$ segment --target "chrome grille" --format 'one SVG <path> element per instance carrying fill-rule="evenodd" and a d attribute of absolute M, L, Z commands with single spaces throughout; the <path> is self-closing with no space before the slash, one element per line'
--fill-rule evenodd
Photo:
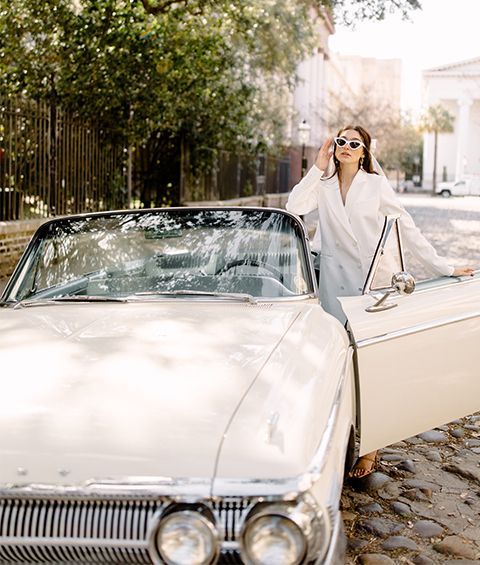
<path fill-rule="evenodd" d="M 218 565 L 242 565 L 243 563 L 240 556 L 238 552 L 231 550 L 226 551 L 221 553 L 218 563 Z"/>
<path fill-rule="evenodd" d="M 154 514 L 171 503 L 168 499 L 133 499 L 29 498 L 23 497 L 0 499 L 0 563 L 60 563 L 64 564 L 83 563 L 119 563 L 123 564 L 136 563 L 151 564 L 152 560 L 148 550 L 148 528 Z M 218 563 L 242 563 L 235 548 L 242 523 L 253 502 L 248 499 L 234 497 L 208 503 L 216 517 L 220 535 L 225 541 Z"/>
<path fill-rule="evenodd" d="M 221 534 L 226 542 L 236 541 L 238 537 L 244 518 L 251 506 L 251 501 L 246 498 L 239 498 L 225 498 L 218 502 L 213 502 L 212 507 L 217 517 Z"/>
<path fill-rule="evenodd" d="M 162 502 L 145 500 L 97 500 L 39 499 L 12 498 L 0 500 L 0 561 L 11 563 L 57 562 L 68 563 L 151 563 L 146 540 L 148 524 L 154 513 L 162 507 Z"/>

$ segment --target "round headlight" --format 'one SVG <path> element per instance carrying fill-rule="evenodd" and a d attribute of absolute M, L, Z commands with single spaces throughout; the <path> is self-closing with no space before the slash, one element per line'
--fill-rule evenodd
<path fill-rule="evenodd" d="M 214 559 L 218 551 L 218 532 L 210 520 L 198 512 L 190 510 L 174 511 L 161 519 L 156 535 L 156 545 L 163 561 L 170 565 L 209 565 Z"/>
<path fill-rule="evenodd" d="M 244 530 L 242 538 L 242 546 L 248 560 L 254 565 L 270 565 L 274 563 L 281 563 L 285 565 L 297 565 L 304 559 L 307 549 L 307 544 L 304 534 L 297 524 L 287 516 L 278 514 L 263 514 L 249 520 Z"/>

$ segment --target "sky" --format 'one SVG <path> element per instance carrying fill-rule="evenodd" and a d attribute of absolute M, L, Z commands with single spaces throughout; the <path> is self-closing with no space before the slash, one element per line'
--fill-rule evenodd
<path fill-rule="evenodd" d="M 402 60 L 402 108 L 417 111 L 421 108 L 421 71 L 446 64 L 480 57 L 480 0 L 420 0 L 423 9 L 410 12 L 410 21 L 402 20 L 400 15 L 389 15 L 383 22 L 374 22 L 358 23 L 354 30 L 345 28 L 337 24 L 335 34 L 330 37 L 329 44 L 331 51 L 343 54 L 382 58 L 398 58 Z"/>

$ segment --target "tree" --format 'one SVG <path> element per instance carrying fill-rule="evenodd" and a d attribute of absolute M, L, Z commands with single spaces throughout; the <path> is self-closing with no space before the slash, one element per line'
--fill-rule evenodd
<path fill-rule="evenodd" d="M 234 150 L 254 151 L 258 144 L 274 147 L 282 144 L 282 132 L 290 116 L 279 93 L 289 93 L 295 82 L 295 68 L 315 44 L 313 8 L 334 10 L 338 17 L 345 19 L 347 10 L 358 18 L 383 17 L 383 5 L 406 10 L 417 6 L 415 0 L 364 0 L 348 4 L 343 0 L 194 0 L 46 0 L 0 0 L 0 93 L 20 93 L 29 98 L 48 101 L 94 122 L 116 140 L 127 145 L 152 143 L 158 150 L 151 157 L 152 166 L 170 170 L 183 145 L 197 152 L 192 161 L 200 168 L 210 166 L 217 147 Z M 165 184 L 179 181 L 165 177 Z"/>
<path fill-rule="evenodd" d="M 334 15 L 336 21 L 340 21 L 349 26 L 353 26 L 359 21 L 368 20 L 383 20 L 387 14 L 394 12 L 400 12 L 403 17 L 408 17 L 410 11 L 416 9 L 421 9 L 421 3 L 417 0 L 316 0 L 316 3 L 323 5 L 331 9 Z"/>
<path fill-rule="evenodd" d="M 422 116 L 420 122 L 420 130 L 424 132 L 433 133 L 434 135 L 433 169 L 432 186 L 432 195 L 436 193 L 437 156 L 438 136 L 439 133 L 448 133 L 453 131 L 454 120 L 454 116 L 451 115 L 446 108 L 439 104 L 429 107 Z"/>
<path fill-rule="evenodd" d="M 3 91 L 23 93 L 32 98 L 54 100 L 79 114 L 99 121 L 105 126 L 136 140 L 143 139 L 158 128 L 193 133 L 194 140 L 211 145 L 220 142 L 232 146 L 258 136 L 258 131 L 266 131 L 266 137 L 272 140 L 278 139 L 278 112 L 272 112 L 268 92 L 294 86 L 296 65 L 315 44 L 314 24 L 311 9 L 331 9 L 342 19 L 348 11 L 358 18 L 383 17 L 386 10 L 393 7 L 404 10 L 417 7 L 417 0 L 358 0 L 354 2 L 342 0 L 306 0 L 299 2 L 284 0 L 101 0 L 48 0 L 39 3 L 34 0 L 0 0 L 0 67 Z"/>
<path fill-rule="evenodd" d="M 348 25 L 352 25 L 361 20 L 383 20 L 387 14 L 396 11 L 400 11 L 404 17 L 408 16 L 410 10 L 422 8 L 419 0 L 305 0 L 306 4 L 318 10 L 327 9 L 332 13 L 337 21 L 342 21 Z M 175 7 L 181 7 L 198 14 L 208 7 L 223 8 L 234 5 L 240 9 L 246 4 L 241 0 L 140 0 L 146 11 L 151 14 L 156 15 L 167 12 Z"/>
<path fill-rule="evenodd" d="M 47 0 L 39 5 L 33 0 L 1 0 L 0 5 L 0 64 L 3 91 L 21 93 L 35 99 L 54 99 L 69 109 L 135 141 L 143 140 L 159 129 L 190 136 L 197 143 L 237 145 L 251 139 L 260 128 L 266 130 L 267 137 L 275 138 L 275 131 L 271 131 L 270 113 L 263 102 L 265 93 L 292 84 L 296 65 L 312 45 L 314 36 L 305 4 L 279 0 L 267 2 L 252 0 L 245 6 L 238 2 L 211 2 L 199 0 L 172 3 L 160 2 L 162 10 L 152 16 L 139 0 L 78 0 L 75 5 L 69 0 Z"/>

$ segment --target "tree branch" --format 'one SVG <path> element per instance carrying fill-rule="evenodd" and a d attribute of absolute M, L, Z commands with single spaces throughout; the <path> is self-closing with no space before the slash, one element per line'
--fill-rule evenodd
<path fill-rule="evenodd" d="M 140 0 L 146 12 L 153 15 L 157 15 L 161 13 L 166 13 L 170 7 L 174 4 L 183 4 L 186 6 L 190 0 L 163 0 L 159 2 L 155 5 L 152 4 L 150 0 Z"/>

